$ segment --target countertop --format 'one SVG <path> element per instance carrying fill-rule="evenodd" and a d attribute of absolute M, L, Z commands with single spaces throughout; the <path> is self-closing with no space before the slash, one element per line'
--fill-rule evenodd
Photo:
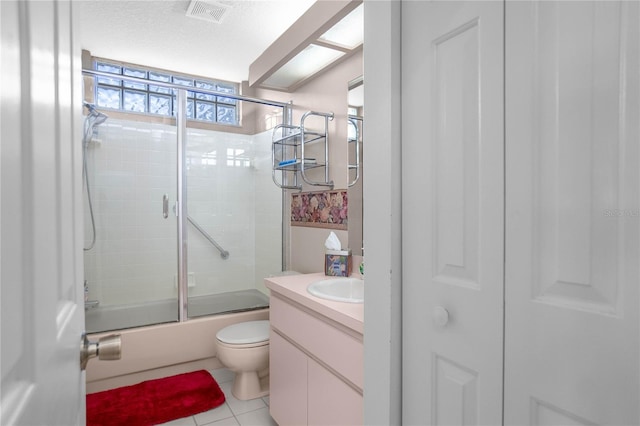
<path fill-rule="evenodd" d="M 322 273 L 291 275 L 265 278 L 265 285 L 271 292 L 279 294 L 339 323 L 347 327 L 360 334 L 363 334 L 364 328 L 364 304 L 359 304 L 327 300 L 311 295 L 307 290 L 307 286 L 313 282 L 331 278 Z M 352 278 L 360 278 L 359 274 L 353 274 Z"/>

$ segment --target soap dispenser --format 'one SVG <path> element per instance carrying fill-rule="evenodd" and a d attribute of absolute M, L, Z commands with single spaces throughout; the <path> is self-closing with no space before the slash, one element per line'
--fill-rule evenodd
<path fill-rule="evenodd" d="M 364 247 L 362 247 L 362 252 L 361 250 L 362 255 L 362 259 L 359 266 L 359 272 L 361 276 L 364 276 Z"/>

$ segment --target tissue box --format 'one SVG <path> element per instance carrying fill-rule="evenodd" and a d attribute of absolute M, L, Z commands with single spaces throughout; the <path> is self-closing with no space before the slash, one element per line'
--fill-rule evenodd
<path fill-rule="evenodd" d="M 350 249 L 348 250 L 326 250 L 325 255 L 325 275 L 330 276 L 334 276 L 347 277 L 351 275 L 352 271 L 352 254 Z"/>

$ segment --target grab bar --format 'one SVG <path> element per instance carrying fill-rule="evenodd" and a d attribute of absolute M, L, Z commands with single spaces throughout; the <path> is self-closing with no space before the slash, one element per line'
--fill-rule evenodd
<path fill-rule="evenodd" d="M 216 242 L 206 231 L 202 228 L 189 216 L 187 216 L 188 221 L 216 248 L 220 251 L 220 255 L 222 259 L 228 259 L 229 255 L 231 254 L 227 251 Z"/>
<path fill-rule="evenodd" d="M 168 218 L 169 202 L 169 198 L 168 194 L 164 194 L 163 197 L 163 218 L 166 219 Z"/>

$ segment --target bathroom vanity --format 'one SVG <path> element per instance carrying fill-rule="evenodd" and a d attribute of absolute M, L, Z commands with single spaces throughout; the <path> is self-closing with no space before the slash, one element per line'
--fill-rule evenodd
<path fill-rule="evenodd" d="M 265 286 L 271 290 L 270 311 L 270 413 L 277 423 L 283 425 L 355 425 L 363 423 L 363 304 L 332 301 L 311 295 L 306 288 L 313 282 L 330 278 L 321 273 L 265 278 Z"/>

